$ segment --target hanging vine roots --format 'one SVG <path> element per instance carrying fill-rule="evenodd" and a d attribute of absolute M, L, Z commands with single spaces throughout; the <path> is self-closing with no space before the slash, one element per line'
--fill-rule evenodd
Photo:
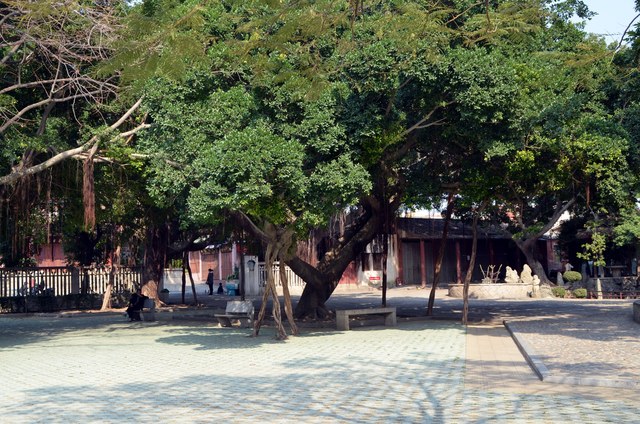
<path fill-rule="evenodd" d="M 286 254 L 292 245 L 293 233 L 291 230 L 286 230 L 278 231 L 272 224 L 266 224 L 265 233 L 269 235 L 270 241 L 266 249 L 265 264 L 267 276 L 267 281 L 264 293 L 262 297 L 262 302 L 258 317 L 254 323 L 253 337 L 258 335 L 266 313 L 266 305 L 270 296 L 273 301 L 273 316 L 276 327 L 276 338 L 280 340 L 284 340 L 288 337 L 282 321 L 282 317 L 280 304 L 277 293 L 273 268 L 276 259 L 280 260 L 280 268 L 279 272 L 280 280 L 283 286 L 283 291 L 285 303 L 285 310 L 291 329 L 293 335 L 298 335 L 298 330 L 293 317 L 293 311 L 285 268 L 285 262 Z"/>

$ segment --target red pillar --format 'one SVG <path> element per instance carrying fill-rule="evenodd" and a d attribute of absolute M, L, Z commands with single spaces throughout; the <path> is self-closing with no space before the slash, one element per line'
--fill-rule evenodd
<path fill-rule="evenodd" d="M 425 242 L 422 238 L 420 241 L 420 261 L 421 281 L 421 285 L 422 287 L 426 287 L 427 282 L 426 259 Z"/>
<path fill-rule="evenodd" d="M 461 256 L 461 252 L 460 241 L 456 240 L 455 244 L 456 264 L 456 283 L 459 284 L 462 282 L 461 276 L 462 276 Z"/>

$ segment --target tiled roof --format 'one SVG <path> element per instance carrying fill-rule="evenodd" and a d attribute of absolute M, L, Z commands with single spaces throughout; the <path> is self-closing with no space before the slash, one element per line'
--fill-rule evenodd
<path fill-rule="evenodd" d="M 396 225 L 398 235 L 403 239 L 441 239 L 444 226 L 444 219 L 414 218 L 397 218 Z M 459 220 L 451 220 L 449 226 L 448 239 L 472 239 L 472 225 Z M 504 239 L 509 238 L 493 226 L 479 223 L 478 228 L 478 237 L 482 239 L 490 238 L 495 239 Z"/>

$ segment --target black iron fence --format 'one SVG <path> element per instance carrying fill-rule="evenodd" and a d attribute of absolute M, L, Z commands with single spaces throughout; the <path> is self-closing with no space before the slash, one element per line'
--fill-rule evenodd
<path fill-rule="evenodd" d="M 106 290 L 109 280 L 110 269 L 106 268 L 74 267 L 37 267 L 32 268 L 0 268 L 0 297 L 51 296 L 62 296 L 76 294 L 103 294 Z M 139 286 L 142 281 L 142 274 L 139 268 L 122 267 L 117 269 L 114 279 L 113 293 L 121 293 L 134 290 L 135 286 Z"/>

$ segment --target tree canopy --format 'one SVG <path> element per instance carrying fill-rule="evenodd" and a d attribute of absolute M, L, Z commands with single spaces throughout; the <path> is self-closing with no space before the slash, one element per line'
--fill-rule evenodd
<path fill-rule="evenodd" d="M 447 195 L 461 205 L 483 205 L 484 213 L 496 220 L 519 247 L 536 273 L 546 280 L 534 244 L 567 211 L 617 223 L 636 213 L 638 161 L 637 37 L 631 30 L 628 46 L 606 46 L 604 41 L 588 35 L 570 18 L 591 16 L 583 1 L 361 1 L 215 1 L 146 0 L 136 4 L 68 2 L 50 12 L 26 1 L 6 2 L 1 65 L 7 71 L 0 94 L 0 112 L 3 117 L 3 187 L 62 162 L 65 154 L 83 161 L 85 229 L 96 183 L 108 198 L 132 200 L 127 211 L 152 202 L 183 229 L 209 228 L 229 216 L 272 249 L 273 259 L 286 262 L 308 282 L 298 309 L 299 315 L 320 312 L 348 264 L 378 234 L 388 232 L 388 222 L 400 207 L 438 206 Z M 294 246 L 314 229 L 327 228 L 335 214 L 348 214 L 348 226 L 329 243 L 325 253 L 314 265 L 297 255 Z M 136 181 L 127 197 L 108 183 L 113 174 L 92 168 L 99 159 L 120 166 Z M 638 232 L 628 226 L 619 228 L 620 237 Z M 69 43 L 72 38 L 83 36 L 86 44 Z M 35 58 L 49 57 L 43 66 Z M 130 220 L 124 214 L 111 220 Z"/>

